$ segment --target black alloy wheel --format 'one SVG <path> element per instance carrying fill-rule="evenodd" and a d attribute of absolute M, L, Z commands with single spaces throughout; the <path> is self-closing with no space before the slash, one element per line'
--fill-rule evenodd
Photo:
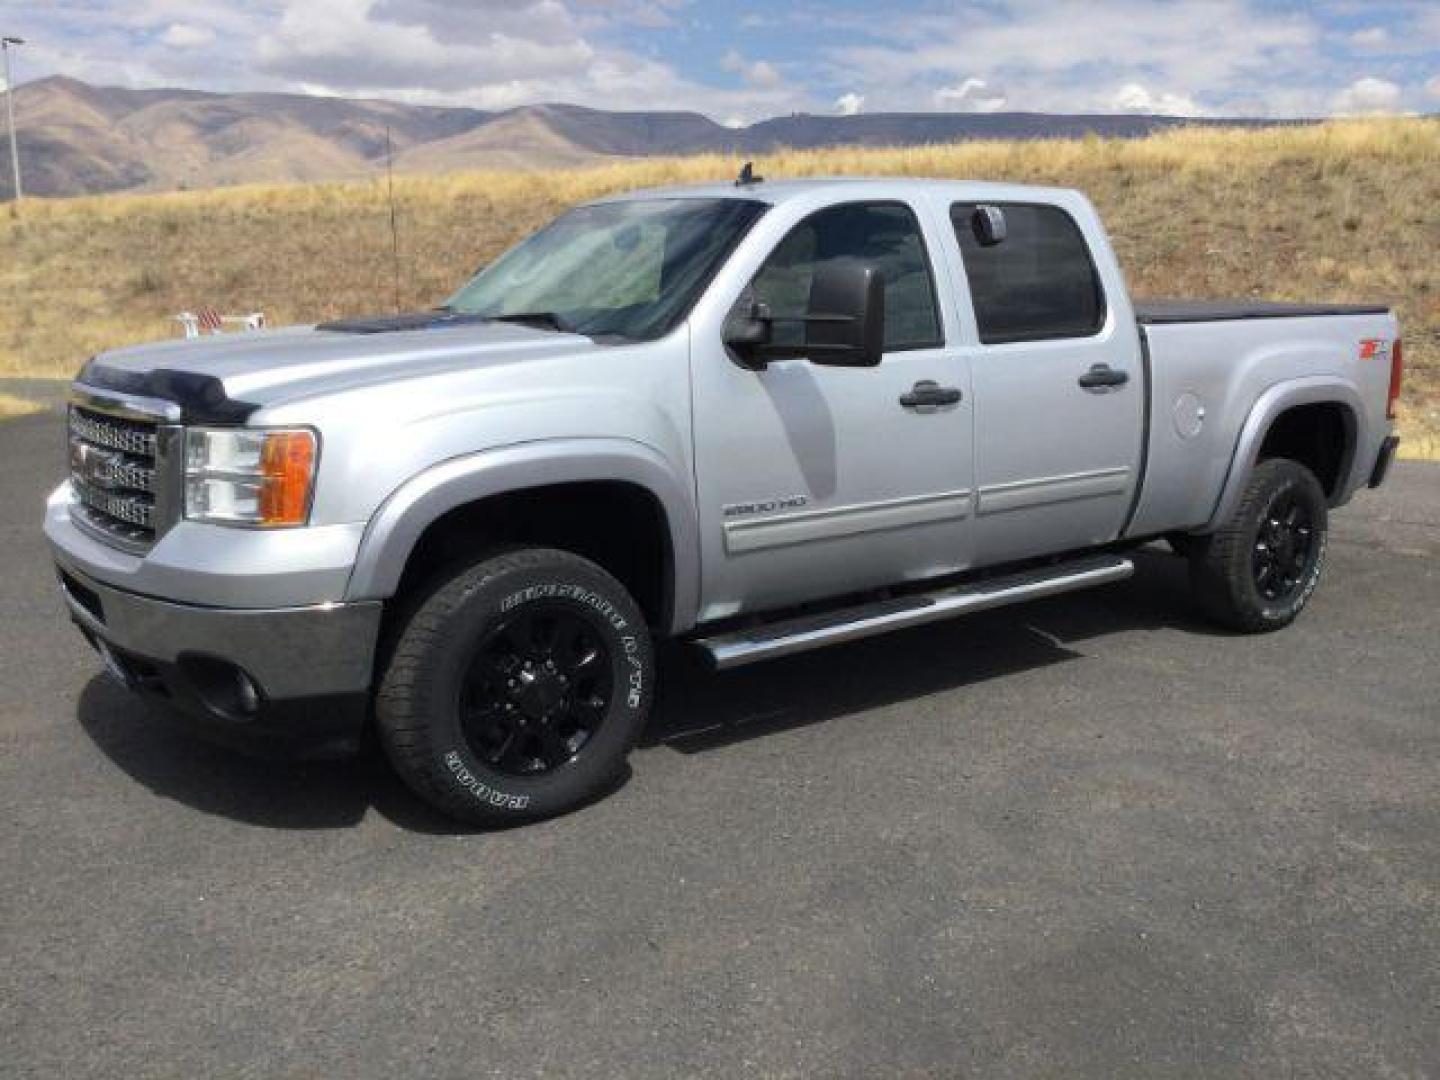
<path fill-rule="evenodd" d="M 1300 496 L 1295 488 L 1281 490 L 1268 508 L 1259 528 L 1252 557 L 1255 588 L 1267 602 L 1284 601 L 1294 595 L 1306 580 L 1317 553 L 1315 538 L 1315 525 L 1309 502 Z"/>
<path fill-rule="evenodd" d="M 527 606 L 513 617 L 496 625 L 477 645 L 459 694 L 461 730 L 471 751 L 496 771 L 509 776 L 534 777 L 563 767 L 574 759 L 603 725 L 614 693 L 610 652 L 596 623 L 579 605 L 554 602 Z"/>

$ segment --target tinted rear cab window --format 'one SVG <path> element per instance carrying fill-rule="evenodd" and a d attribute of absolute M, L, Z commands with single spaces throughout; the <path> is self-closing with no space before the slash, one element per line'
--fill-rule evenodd
<path fill-rule="evenodd" d="M 1101 283 L 1082 232 L 1068 213 L 1052 205 L 996 204 L 1005 216 L 1007 239 L 989 248 L 980 244 L 975 226 L 976 203 L 952 205 L 951 219 L 961 251 L 982 344 L 1094 336 L 1105 321 L 1105 301 Z"/>

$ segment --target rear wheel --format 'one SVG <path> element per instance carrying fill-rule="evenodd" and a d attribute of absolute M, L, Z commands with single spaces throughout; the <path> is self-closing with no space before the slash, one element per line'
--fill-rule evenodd
<path fill-rule="evenodd" d="M 1291 624 L 1311 598 L 1321 576 L 1328 537 L 1328 517 L 1325 493 L 1311 471 L 1289 459 L 1273 459 L 1258 464 L 1233 515 L 1215 534 L 1194 538 L 1190 550 L 1192 588 L 1203 609 L 1214 621 L 1243 632 L 1267 632 Z"/>
<path fill-rule="evenodd" d="M 574 555 L 548 548 L 506 552 L 457 570 L 417 607 L 401 633 L 376 698 L 379 739 L 399 774 L 422 798 L 449 815 L 479 823 L 520 822 L 568 811 L 604 792 L 621 774 L 626 756 L 643 727 L 653 695 L 654 660 L 642 612 L 623 587 L 601 568 Z"/>

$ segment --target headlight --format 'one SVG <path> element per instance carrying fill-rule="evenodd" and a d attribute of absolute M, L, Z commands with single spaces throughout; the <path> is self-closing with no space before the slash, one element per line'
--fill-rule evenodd
<path fill-rule="evenodd" d="M 194 428 L 186 430 L 185 463 L 185 515 L 188 519 L 217 524 L 268 528 L 301 526 L 308 523 L 318 447 L 315 433 L 307 429 L 216 429 Z"/>

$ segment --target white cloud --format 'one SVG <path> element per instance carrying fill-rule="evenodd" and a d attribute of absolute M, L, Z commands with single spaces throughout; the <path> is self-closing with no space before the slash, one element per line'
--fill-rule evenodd
<path fill-rule="evenodd" d="M 475 86 L 558 78 L 587 67 L 595 58 L 594 51 L 570 20 L 567 9 L 548 0 L 500 5 L 484 0 L 455 12 L 442 0 L 308 0 L 289 4 L 274 31 L 260 39 L 257 52 L 258 65 L 268 72 L 344 90 L 391 91 L 417 87 L 452 92 Z"/>
<path fill-rule="evenodd" d="M 1172 92 L 1153 93 L 1140 83 L 1126 83 L 1108 101 L 1109 108 L 1117 112 L 1158 115 L 1190 117 L 1203 115 L 1205 110 L 1188 95 Z"/>
<path fill-rule="evenodd" d="M 1333 112 L 1343 115 L 1383 114 L 1396 112 L 1401 106 L 1402 90 L 1398 85 L 1385 79 L 1367 76 L 1356 80 L 1336 95 L 1333 101 Z"/>
<path fill-rule="evenodd" d="M 1384 48 L 1390 41 L 1390 35 L 1386 28 L 1379 26 L 1373 26 L 1356 31 L 1350 35 L 1349 40 L 1353 45 L 1366 50 L 1376 50 Z"/>
<path fill-rule="evenodd" d="M 1435 53 L 1440 53 L 1440 5 L 1431 0 L 1321 0 L 1308 4 L 1254 0 L 905 0 L 825 7 L 823 27 L 816 24 L 817 0 L 791 5 L 749 3 L 722 27 L 696 0 L 208 0 L 0 0 L 23 13 L 29 46 L 18 55 L 20 81 L 59 72 L 104 85 L 307 91 L 496 109 L 536 102 L 578 102 L 599 108 L 688 109 L 745 122 L 793 111 L 934 109 L 981 112 L 1003 109 L 1066 112 L 1145 110 L 1186 114 L 1268 116 L 1325 115 L 1337 110 L 1434 110 Z M 698 75 L 678 58 L 711 47 L 723 53 L 733 32 L 738 50 L 722 72 Z M 778 47 L 776 35 L 784 35 L 784 62 L 754 58 Z M 1367 66 L 1364 56 L 1397 58 L 1397 67 Z M 1366 85 L 1363 75 L 1399 88 L 1398 95 Z"/>
<path fill-rule="evenodd" d="M 918 13 L 898 19 L 872 15 L 866 25 L 871 42 L 828 50 L 832 69 L 872 98 L 875 108 L 912 107 L 916 101 L 934 101 L 937 89 L 958 88 L 970 77 L 1004 88 L 1007 109 L 1065 112 L 1113 110 L 1116 86 L 1184 88 L 1146 91 L 1186 114 L 1224 112 L 1223 102 L 1310 79 L 1319 67 L 1324 40 L 1323 25 L 1315 11 L 1295 6 L 1277 7 L 1250 0 L 1106 0 L 1105 4 L 1086 0 L 961 0 L 963 16 Z"/>
<path fill-rule="evenodd" d="M 693 81 L 662 60 L 613 44 L 601 31 L 607 18 L 655 26 L 682 0 L 402 0 L 286 0 L 281 18 L 259 42 L 258 65 L 274 77 L 320 85 L 342 93 L 390 97 L 407 102 L 468 105 L 497 110 L 535 102 L 576 102 L 608 109 L 686 109 L 749 120 L 801 107 L 806 101 L 773 64 L 727 53 L 722 65 L 740 75 L 743 87 L 722 89 Z"/>
<path fill-rule="evenodd" d="M 1424 85 L 1424 91 L 1432 99 L 1440 100 L 1440 75 L 1436 75 L 1428 80 Z"/>
<path fill-rule="evenodd" d="M 738 51 L 731 49 L 721 58 L 721 66 L 724 70 L 736 73 L 750 86 L 768 89 L 780 86 L 784 81 L 780 71 L 767 61 L 748 61 Z"/>
<path fill-rule="evenodd" d="M 208 27 L 182 23 L 172 23 L 161 36 L 161 42 L 175 48 L 193 48 L 211 44 L 215 39 L 215 32 Z"/>
<path fill-rule="evenodd" d="M 982 79 L 970 77 L 957 85 L 941 87 L 933 95 L 934 104 L 941 109 L 985 113 L 999 111 L 1007 105 L 1007 98 L 1003 90 L 992 88 L 990 83 Z"/>

